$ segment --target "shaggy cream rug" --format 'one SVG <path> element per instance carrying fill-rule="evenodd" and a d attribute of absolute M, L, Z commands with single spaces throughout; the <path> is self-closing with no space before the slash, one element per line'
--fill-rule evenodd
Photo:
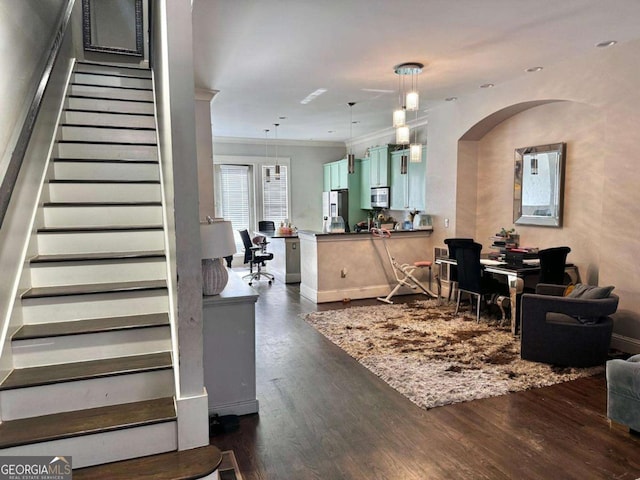
<path fill-rule="evenodd" d="M 508 327 L 501 327 L 498 321 L 483 317 L 478 324 L 470 314 L 454 315 L 455 305 L 438 305 L 434 299 L 406 304 L 357 307 L 306 314 L 304 319 L 363 365 L 417 405 L 425 409 L 555 384 L 602 372 L 603 366 L 588 368 L 561 368 L 520 359 L 519 339 L 512 336 Z"/>

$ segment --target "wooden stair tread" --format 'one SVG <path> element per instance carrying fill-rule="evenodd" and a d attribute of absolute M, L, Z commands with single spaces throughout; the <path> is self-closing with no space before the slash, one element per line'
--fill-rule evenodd
<path fill-rule="evenodd" d="M 115 207 L 120 206 L 161 206 L 161 202 L 151 201 L 143 201 L 139 202 L 44 202 L 43 205 L 45 207 L 82 207 L 105 206 L 111 206 Z"/>
<path fill-rule="evenodd" d="M 211 445 L 186 450 L 171 452 L 139 458 L 84 468 L 73 470 L 73 480 L 129 480 L 134 477 L 139 478 L 136 473 L 142 477 L 155 480 L 187 480 L 201 478 L 214 472 L 220 465 L 222 461 L 222 453 L 218 448 Z"/>
<path fill-rule="evenodd" d="M 77 61 L 76 64 L 77 67 L 86 66 L 91 66 L 104 67 L 116 69 L 124 69 L 128 70 L 137 71 L 136 70 L 144 72 L 151 72 L 150 68 L 117 64 L 102 62 L 89 61 L 83 60 L 85 61 Z"/>
<path fill-rule="evenodd" d="M 95 125 L 84 123 L 79 124 L 77 123 L 62 123 L 59 127 L 84 128 L 98 129 L 119 130 L 144 131 L 156 131 L 156 127 L 138 127 L 134 126 L 106 125 Z"/>
<path fill-rule="evenodd" d="M 172 421 L 176 420 L 176 415 L 173 398 L 167 397 L 145 401 L 48 415 L 8 421 L 0 423 L 0 448 L 6 448 L 23 445 L 123 429 Z"/>
<path fill-rule="evenodd" d="M 97 360 L 14 369 L 0 385 L 0 391 L 18 388 L 26 388 L 62 382 L 68 382 L 148 371 L 153 371 L 171 368 L 172 364 L 170 351 L 149 354 L 128 356 Z"/>
<path fill-rule="evenodd" d="M 163 313 L 136 315 L 79 320 L 73 321 L 23 325 L 12 337 L 13 341 L 52 337 L 85 334 L 153 327 L 169 325 L 169 319 L 168 314 Z"/>
<path fill-rule="evenodd" d="M 140 91 L 153 92 L 152 88 L 136 86 L 109 85 L 94 84 L 88 83 L 76 82 L 71 82 L 70 87 L 77 86 L 87 87 L 105 90 L 112 89 L 116 91 L 115 93 L 119 90 L 131 90 Z M 135 78 L 137 77 L 132 77 L 124 76 L 124 78 Z M 78 73 L 91 73 L 89 72 L 75 72 Z M 103 97 L 97 97 L 100 98 L 105 98 Z"/>
<path fill-rule="evenodd" d="M 50 184 L 156 184 L 160 184 L 160 180 L 111 180 L 89 179 L 52 179 L 47 182 Z"/>
<path fill-rule="evenodd" d="M 166 282 L 163 280 L 149 280 L 147 281 L 117 282 L 113 283 L 82 284 L 76 285 L 67 285 L 30 288 L 21 295 L 23 299 L 61 296 L 82 295 L 106 293 L 113 293 L 129 291 L 146 290 L 162 289 L 166 288 Z"/>
<path fill-rule="evenodd" d="M 50 233 L 70 233 L 93 232 L 125 231 L 154 230 L 163 230 L 163 225 L 109 225 L 107 226 L 85 226 L 63 227 L 45 227 L 37 229 L 37 233 L 41 233 L 45 234 Z"/>
<path fill-rule="evenodd" d="M 68 158 L 63 158 L 57 157 L 52 159 L 53 162 L 80 163 L 105 163 L 128 164 L 158 164 L 158 160 L 145 160 L 133 159 L 129 160 L 125 159 L 90 159 Z"/>
<path fill-rule="evenodd" d="M 121 115 L 140 116 L 151 117 L 155 115 L 152 113 L 129 112 L 123 111 L 116 111 L 96 109 L 80 108 L 65 108 L 64 111 L 67 112 L 77 112 L 92 113 L 104 115 Z"/>
<path fill-rule="evenodd" d="M 152 104 L 155 102 L 152 100 L 126 99 L 114 97 L 98 97 L 90 95 L 72 94 L 67 96 L 67 98 L 71 98 L 84 99 L 105 101 L 114 102 L 126 102 L 137 103 Z M 97 87 L 107 87 L 109 86 L 103 85 L 94 85 Z M 136 78 L 134 77 L 126 77 L 129 78 Z"/>
<path fill-rule="evenodd" d="M 30 264 L 43 263 L 73 262 L 80 261 L 122 260 L 131 259 L 154 258 L 161 258 L 165 257 L 165 253 L 161 249 L 156 251 L 140 251 L 118 252 L 79 253 L 75 254 L 64 254 L 36 255 L 30 259 Z"/>
<path fill-rule="evenodd" d="M 57 143 L 60 144 L 90 145 L 122 146 L 129 146 L 133 147 L 144 146 L 150 146 L 154 147 L 158 144 L 154 142 L 139 142 L 131 141 L 127 142 L 88 140 L 58 140 Z"/>

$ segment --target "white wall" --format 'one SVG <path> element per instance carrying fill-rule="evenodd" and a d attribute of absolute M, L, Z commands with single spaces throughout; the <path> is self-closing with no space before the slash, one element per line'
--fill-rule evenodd
<path fill-rule="evenodd" d="M 292 223 L 300 229 L 322 231 L 322 214 L 323 164 L 332 161 L 342 159 L 346 154 L 346 150 L 343 144 L 313 142 L 296 142 L 278 141 L 278 156 L 290 158 L 290 181 L 291 211 L 290 215 Z M 214 138 L 214 156 L 223 155 L 249 156 L 258 158 L 265 156 L 265 141 L 260 142 L 253 140 L 239 140 L 224 138 Z M 269 144 L 269 155 L 273 156 L 275 145 Z"/>

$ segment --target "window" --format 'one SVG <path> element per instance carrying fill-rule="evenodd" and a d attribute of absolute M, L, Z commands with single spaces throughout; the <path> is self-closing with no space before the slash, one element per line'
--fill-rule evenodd
<path fill-rule="evenodd" d="M 287 166 L 280 164 L 280 179 L 275 179 L 275 167 L 262 165 L 262 216 L 261 220 L 273 221 L 276 226 L 289 217 L 288 210 L 288 187 Z M 270 172 L 270 176 L 267 177 L 267 168 Z"/>
<path fill-rule="evenodd" d="M 238 231 L 246 229 L 251 233 L 252 228 L 251 201 L 252 196 L 251 189 L 251 167 L 247 165 L 232 165 L 224 164 L 222 165 L 216 165 L 217 174 L 217 186 L 216 193 L 218 197 L 218 203 L 220 210 L 219 215 L 232 222 L 236 244 L 236 248 L 238 252 L 244 252 L 244 246 Z"/>

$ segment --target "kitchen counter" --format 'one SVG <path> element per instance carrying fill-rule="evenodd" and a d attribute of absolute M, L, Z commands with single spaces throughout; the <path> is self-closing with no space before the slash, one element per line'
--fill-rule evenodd
<path fill-rule="evenodd" d="M 433 247 L 431 239 L 432 230 L 414 230 L 392 231 L 390 238 L 384 239 L 373 236 L 371 232 L 351 233 L 325 233 L 304 230 L 297 232 L 300 239 L 301 277 L 300 294 L 317 303 L 340 301 L 344 299 L 373 298 L 387 295 L 396 284 L 394 272 L 386 252 L 383 241 L 387 243 L 390 253 L 400 263 L 411 263 L 424 260 L 433 260 Z M 414 273 L 425 286 L 429 286 L 429 270 L 425 268 Z M 415 293 L 415 290 L 404 287 L 397 294 Z"/>
<path fill-rule="evenodd" d="M 277 231 L 258 231 L 254 234 L 267 236 L 269 244 L 266 250 L 274 255 L 273 259 L 267 263 L 267 270 L 275 276 L 276 280 L 285 283 L 299 283 L 301 278 L 300 271 L 300 242 L 297 233 L 287 234 L 278 234 Z"/>

